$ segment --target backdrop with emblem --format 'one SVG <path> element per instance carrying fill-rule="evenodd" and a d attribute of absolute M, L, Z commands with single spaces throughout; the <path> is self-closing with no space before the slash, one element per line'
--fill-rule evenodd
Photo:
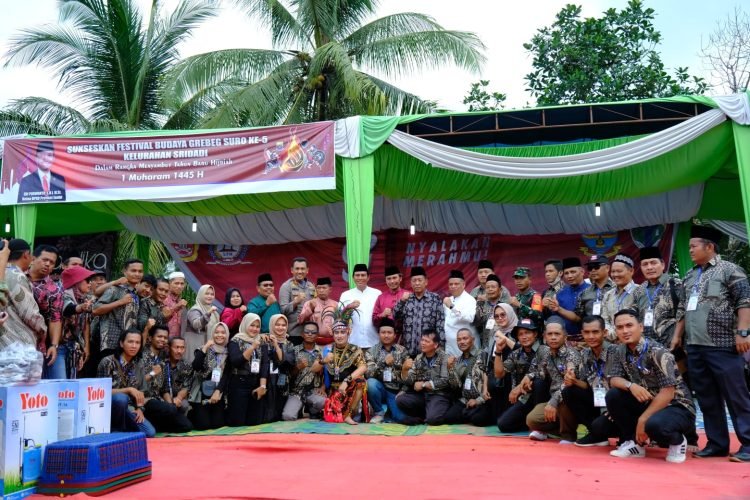
<path fill-rule="evenodd" d="M 661 225 L 610 233 L 583 235 L 514 236 L 498 235 L 452 235 L 424 232 L 411 236 L 405 230 L 391 230 L 373 233 L 370 246 L 370 286 L 385 290 L 384 270 L 387 265 L 398 265 L 405 276 L 404 285 L 408 289 L 408 277 L 410 266 L 421 266 L 426 269 L 431 290 L 447 295 L 447 279 L 451 269 L 461 269 L 466 277 L 468 290 L 477 284 L 477 262 L 482 259 L 488 259 L 495 263 L 495 271 L 509 290 L 514 291 L 512 275 L 517 265 L 531 268 L 533 286 L 540 291 L 546 288 L 543 273 L 543 263 L 549 259 L 577 256 L 584 262 L 594 254 L 603 254 L 612 257 L 620 251 L 637 260 L 639 247 L 658 245 L 669 265 L 673 247 L 674 231 L 672 225 Z M 257 275 L 269 271 L 273 276 L 277 292 L 281 284 L 289 278 L 292 259 L 303 255 L 309 262 L 309 277 L 313 280 L 326 275 L 332 279 L 335 300 L 346 289 L 348 284 L 345 238 L 334 238 L 325 240 L 298 242 L 273 245 L 172 245 L 169 249 L 193 288 L 206 283 L 215 285 L 218 302 L 223 302 L 225 290 L 230 287 L 240 288 L 246 300 L 256 295 Z M 640 270 L 636 269 L 636 283 L 643 280 Z"/>

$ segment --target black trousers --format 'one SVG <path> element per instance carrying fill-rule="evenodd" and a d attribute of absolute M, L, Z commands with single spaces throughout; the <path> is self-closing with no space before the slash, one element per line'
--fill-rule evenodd
<path fill-rule="evenodd" d="M 591 423 L 601 414 L 600 408 L 594 407 L 594 398 L 593 391 L 590 387 L 585 389 L 575 386 L 569 386 L 562 389 L 562 396 L 563 400 L 574 415 L 578 424 L 582 424 L 591 429 Z"/>
<path fill-rule="evenodd" d="M 144 415 L 158 432 L 166 432 L 179 433 L 188 432 L 193 429 L 193 425 L 184 413 L 174 405 L 161 400 L 151 399 L 146 402 L 144 409 Z"/>
<path fill-rule="evenodd" d="M 228 400 L 228 405 L 226 417 L 228 426 L 236 426 L 259 425 L 263 422 L 265 407 L 265 399 L 257 400 L 252 393 L 260 384 L 260 377 L 257 375 L 233 375 L 230 379 L 227 392 Z"/>
<path fill-rule="evenodd" d="M 681 443 L 686 435 L 695 428 L 695 416 L 685 407 L 678 405 L 671 405 L 653 414 L 646 423 L 645 430 L 650 439 L 661 446 L 676 445 Z M 607 392 L 606 399 L 608 411 L 619 431 L 619 437 L 622 442 L 635 439 L 635 432 L 638 419 L 651 402 L 640 403 L 631 393 L 620 389 L 612 388 Z"/>
<path fill-rule="evenodd" d="M 688 351 L 688 368 L 691 374 L 691 382 L 704 417 L 704 424 L 709 447 L 729 452 L 729 434 L 724 407 L 726 403 L 742 452 L 750 452 L 750 396 L 745 378 L 743 357 L 735 352 L 729 350 L 700 346 L 690 345 Z"/>
<path fill-rule="evenodd" d="M 195 429 L 199 430 L 216 429 L 225 426 L 225 408 L 223 400 L 213 404 L 209 404 L 191 403 L 191 410 L 188 415 Z"/>
<path fill-rule="evenodd" d="M 493 410 L 488 401 L 472 408 L 467 408 L 465 404 L 460 401 L 454 401 L 447 413 L 445 419 L 445 424 L 457 424 L 468 423 L 472 425 L 482 427 L 490 425 L 494 422 L 493 417 Z"/>
<path fill-rule="evenodd" d="M 399 394 L 396 398 L 396 402 L 399 408 L 405 415 L 403 424 L 410 425 L 415 425 L 423 423 L 430 425 L 441 425 L 446 423 L 446 417 L 453 401 L 448 396 L 441 394 L 425 393 L 424 391 L 418 392 L 409 391 L 404 393 Z"/>
<path fill-rule="evenodd" d="M 526 402 L 518 401 L 505 409 L 497 418 L 497 425 L 500 432 L 507 433 L 511 433 L 529 431 L 526 422 L 526 417 L 536 405 L 549 400 L 549 384 L 543 380 L 536 379 L 533 383 L 531 392 Z"/>

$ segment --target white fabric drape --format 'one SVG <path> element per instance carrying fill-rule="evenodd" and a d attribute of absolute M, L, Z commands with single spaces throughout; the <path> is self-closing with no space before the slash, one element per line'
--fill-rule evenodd
<path fill-rule="evenodd" d="M 334 148 L 336 155 L 348 158 L 358 158 L 360 155 L 360 119 L 359 115 L 335 121 Z"/>
<path fill-rule="evenodd" d="M 540 205 L 519 205 L 446 201 L 393 200 L 381 197 L 376 197 L 373 217 L 373 231 L 391 228 L 407 229 L 413 217 L 418 231 L 454 234 L 512 234 L 517 235 L 598 233 L 688 220 L 697 213 L 702 199 L 703 185 L 700 184 L 658 195 L 602 203 L 602 216 L 596 218 L 592 204 L 576 206 Z M 119 216 L 120 221 L 130 230 L 165 242 L 217 244 L 275 244 L 293 241 L 317 240 L 345 236 L 343 202 L 326 205 L 281 211 L 220 217 L 198 217 L 198 231 L 194 234 L 191 229 L 192 217 Z"/>
<path fill-rule="evenodd" d="M 640 163 L 669 152 L 691 141 L 725 121 L 726 117 L 722 110 L 713 109 L 674 126 L 626 144 L 591 152 L 566 156 L 535 158 L 523 158 L 496 156 L 465 150 L 433 142 L 395 130 L 387 141 L 400 150 L 438 168 L 444 168 L 477 175 L 501 178 L 526 179 L 553 178 L 591 174 L 609 171 Z"/>
<path fill-rule="evenodd" d="M 708 220 L 707 223 L 726 234 L 736 239 L 745 243 L 748 243 L 748 236 L 746 224 L 742 222 L 736 222 L 716 220 Z"/>
<path fill-rule="evenodd" d="M 726 96 L 715 96 L 711 98 L 727 116 L 734 121 L 742 125 L 750 125 L 750 96 L 746 93 L 739 93 Z"/>

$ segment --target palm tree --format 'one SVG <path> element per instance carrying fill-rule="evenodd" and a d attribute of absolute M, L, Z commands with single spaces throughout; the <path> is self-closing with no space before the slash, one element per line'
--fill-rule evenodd
<path fill-rule="evenodd" d="M 366 72 L 373 71 L 387 78 L 397 77 L 424 68 L 450 65 L 476 72 L 484 61 L 483 46 L 474 33 L 446 30 L 427 15 L 416 13 L 400 13 L 365 22 L 374 12 L 378 0 L 232 0 L 250 16 L 270 26 L 274 50 L 242 49 L 222 50 L 190 57 L 179 63 L 168 75 L 165 85 L 165 102 L 172 118 L 165 126 L 172 128 L 197 127 L 210 128 L 330 120 L 358 114 L 398 114 L 430 111 L 430 103 Z"/>
<path fill-rule="evenodd" d="M 35 64 L 48 69 L 57 77 L 59 88 L 71 96 L 73 107 L 40 97 L 28 97 L 14 101 L 4 110 L 0 111 L 0 136 L 25 133 L 57 135 L 114 130 L 157 129 L 168 121 L 161 100 L 161 86 L 164 75 L 179 61 L 177 46 L 203 21 L 217 13 L 214 2 L 207 0 L 182 0 L 172 13 L 162 15 L 157 0 L 153 0 L 149 18 L 146 23 L 133 0 L 59 0 L 59 24 L 42 26 L 22 31 L 12 40 L 6 56 L 5 66 Z"/>

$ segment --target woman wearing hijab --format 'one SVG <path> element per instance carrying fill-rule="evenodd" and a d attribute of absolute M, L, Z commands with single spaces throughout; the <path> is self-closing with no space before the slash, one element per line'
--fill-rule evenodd
<path fill-rule="evenodd" d="M 266 398 L 266 413 L 263 422 L 272 422 L 281 420 L 281 415 L 289 393 L 291 371 L 296 364 L 296 360 L 292 343 L 288 341 L 288 320 L 284 314 L 276 314 L 271 316 L 269 323 L 270 332 L 269 336 L 270 364 L 268 386 L 268 394 Z"/>
<path fill-rule="evenodd" d="M 209 332 L 211 337 L 201 349 L 196 349 L 192 365 L 194 376 L 190 392 L 191 411 L 189 415 L 195 429 L 201 430 L 218 428 L 225 425 L 225 397 L 229 374 L 229 370 L 226 371 L 228 355 L 229 328 L 224 322 L 218 322 Z"/>
<path fill-rule="evenodd" d="M 227 425 L 232 426 L 258 425 L 263 422 L 265 404 L 264 397 L 267 392 L 270 360 L 268 344 L 260 334 L 261 320 L 257 314 L 249 313 L 244 316 L 240 326 L 239 331 L 228 344 L 229 365 L 230 375 L 227 392 Z"/>
<path fill-rule="evenodd" d="M 238 288 L 229 288 L 226 292 L 224 304 L 224 308 L 221 314 L 221 321 L 225 323 L 229 328 L 229 341 L 239 330 L 239 326 L 243 318 L 247 311 L 242 294 Z"/>
<path fill-rule="evenodd" d="M 200 349 L 208 340 L 207 332 L 212 329 L 215 324 L 219 323 L 220 319 L 217 309 L 213 304 L 215 297 L 215 291 L 213 286 L 205 284 L 200 287 L 196 297 L 196 304 L 187 312 L 187 323 L 184 335 L 185 341 L 185 355 L 184 359 L 186 363 L 191 364 L 194 358 L 194 353 L 196 349 Z"/>
<path fill-rule="evenodd" d="M 509 355 L 516 346 L 516 339 L 512 338 L 513 331 L 518 324 L 518 318 L 513 307 L 506 303 L 498 303 L 493 310 L 494 332 L 489 344 L 482 353 L 487 379 L 484 396 L 490 410 L 489 421 L 496 421 L 509 405 L 508 397 L 511 387 L 511 380 L 509 375 L 497 380 L 494 369 L 496 343 L 505 343 L 502 351 L 504 359 Z"/>

